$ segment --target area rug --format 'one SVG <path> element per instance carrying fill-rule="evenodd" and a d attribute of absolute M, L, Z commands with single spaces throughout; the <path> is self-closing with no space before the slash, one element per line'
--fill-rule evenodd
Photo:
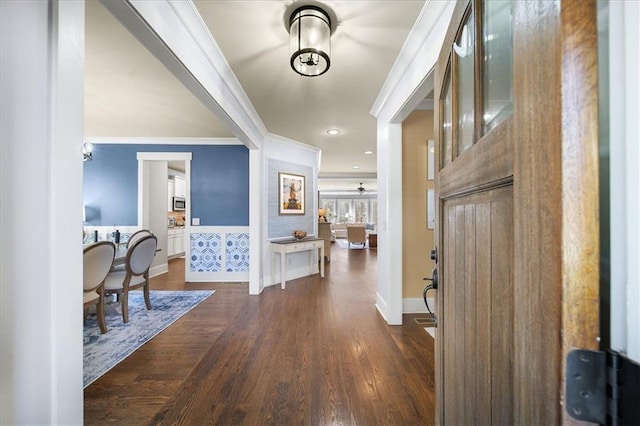
<path fill-rule="evenodd" d="M 84 341 L 83 384 L 85 388 L 159 333 L 215 292 L 211 290 L 200 290 L 196 291 L 150 291 L 152 310 L 148 311 L 145 305 L 142 291 L 134 291 L 129 294 L 129 323 L 123 323 L 119 305 L 113 305 L 112 315 L 106 315 L 106 321 L 108 330 L 107 334 L 101 334 L 94 315 L 89 316 L 84 327 L 83 337 Z"/>
<path fill-rule="evenodd" d="M 346 239 L 336 239 L 336 243 L 342 248 L 347 249 L 349 248 L 348 240 Z M 369 248 L 368 241 L 364 244 L 364 248 L 362 244 L 351 244 L 351 249 L 358 249 Z"/>

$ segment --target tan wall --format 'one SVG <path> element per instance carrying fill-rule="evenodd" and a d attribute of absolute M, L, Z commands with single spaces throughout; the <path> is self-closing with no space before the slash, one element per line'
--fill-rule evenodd
<path fill-rule="evenodd" d="M 422 298 L 422 289 L 426 283 L 421 279 L 431 276 L 431 272 L 435 265 L 429 256 L 431 250 L 434 246 L 434 231 L 427 228 L 427 216 L 426 207 L 427 189 L 434 187 L 434 181 L 427 181 L 427 140 L 433 139 L 433 110 L 415 111 L 403 122 L 403 252 L 403 298 Z"/>

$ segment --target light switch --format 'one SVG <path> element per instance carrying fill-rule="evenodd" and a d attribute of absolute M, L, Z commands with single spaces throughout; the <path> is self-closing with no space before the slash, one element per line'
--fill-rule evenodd
<path fill-rule="evenodd" d="M 192 218 L 192 226 L 199 226 L 200 224 L 200 219 L 198 218 Z"/>

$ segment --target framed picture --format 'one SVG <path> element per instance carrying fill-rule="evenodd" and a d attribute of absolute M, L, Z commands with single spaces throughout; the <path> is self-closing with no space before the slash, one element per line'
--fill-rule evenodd
<path fill-rule="evenodd" d="M 305 176 L 279 172 L 278 175 L 279 201 L 279 215 L 305 215 Z"/>
<path fill-rule="evenodd" d="M 435 145 L 434 140 L 428 140 L 427 145 L 427 180 L 434 180 L 435 158 Z"/>

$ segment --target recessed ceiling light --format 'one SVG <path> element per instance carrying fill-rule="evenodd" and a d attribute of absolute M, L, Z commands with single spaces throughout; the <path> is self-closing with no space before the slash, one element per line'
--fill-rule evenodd
<path fill-rule="evenodd" d="M 358 169 L 361 167 L 358 165 L 353 165 L 352 168 L 354 169 Z"/>
<path fill-rule="evenodd" d="M 367 150 L 369 151 L 365 151 L 364 154 L 367 155 L 372 155 L 373 153 L 374 152 Z"/>
<path fill-rule="evenodd" d="M 340 130 L 338 129 L 330 129 L 325 132 L 328 134 L 334 136 L 340 134 Z"/>

